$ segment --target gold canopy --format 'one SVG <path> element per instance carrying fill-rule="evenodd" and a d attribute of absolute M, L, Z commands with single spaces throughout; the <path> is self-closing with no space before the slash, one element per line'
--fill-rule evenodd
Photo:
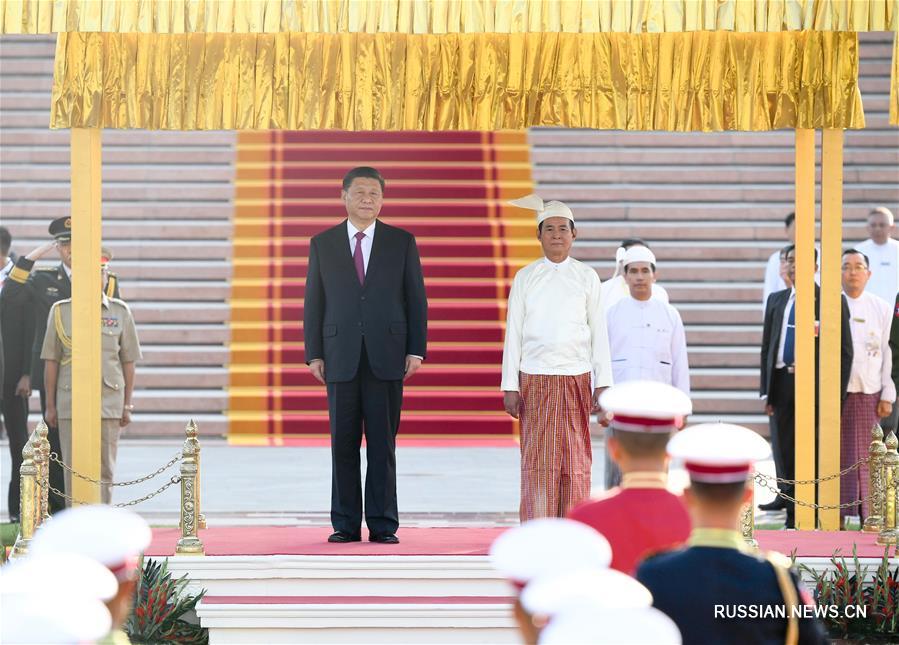
<path fill-rule="evenodd" d="M 824 31 L 875 31 L 896 30 L 899 22 L 899 0 L 1 0 L 0 33 L 108 32 L 129 33 L 273 33 L 285 32 L 446 34 L 451 33 L 506 33 L 555 32 L 585 33 L 614 32 L 646 33 L 700 31 L 772 32 L 809 30 Z"/>
<path fill-rule="evenodd" d="M 738 34 L 730 32 L 695 32 L 688 34 L 455 34 L 442 36 L 395 34 L 59 34 L 50 126 L 57 128 L 80 127 L 172 129 L 505 130 L 537 125 L 630 130 L 767 130 L 783 128 L 860 128 L 865 125 L 857 82 L 858 46 L 856 34 L 833 32 Z"/>

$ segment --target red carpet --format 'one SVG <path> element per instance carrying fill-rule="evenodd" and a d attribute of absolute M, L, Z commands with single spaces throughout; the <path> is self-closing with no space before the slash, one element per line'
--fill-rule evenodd
<path fill-rule="evenodd" d="M 385 555 L 420 556 L 486 555 L 492 542 L 505 528 L 401 528 L 398 533 L 401 543 L 397 545 L 378 545 L 367 541 L 347 544 L 329 544 L 326 540 L 332 529 L 325 527 L 276 527 L 244 526 L 240 527 L 214 527 L 201 531 L 200 536 L 206 546 L 206 555 L 310 555 L 315 556 L 330 555 L 380 556 Z M 758 531 L 756 535 L 761 549 L 778 551 L 786 555 L 796 551 L 798 557 L 830 557 L 837 547 L 847 556 L 851 556 L 854 543 L 857 547 L 859 558 L 881 558 L 885 548 L 876 544 L 876 535 L 857 532 Z M 146 555 L 157 556 L 172 555 L 180 532 L 176 529 L 154 529 L 154 538 Z"/>
<path fill-rule="evenodd" d="M 200 531 L 200 538 L 204 543 L 207 555 L 328 555 L 343 556 L 350 555 L 369 556 L 398 555 L 409 556 L 486 555 L 490 544 L 505 528 L 401 528 L 397 535 L 401 541 L 399 545 L 384 545 L 367 542 L 367 531 L 363 531 L 364 542 L 344 544 L 331 544 L 326 541 L 332 530 L 328 527 L 272 527 L 246 526 L 242 527 L 215 527 Z M 152 542 L 146 554 L 150 556 L 172 555 L 181 531 L 177 529 L 154 529 Z"/>
<path fill-rule="evenodd" d="M 507 200 L 533 191 L 526 132 L 357 133 L 329 132 L 240 132 L 238 142 L 231 297 L 229 440 L 239 444 L 291 445 L 290 438 L 328 434 L 326 390 L 312 380 L 305 365 L 302 324 L 304 288 L 310 237 L 341 222 L 346 216 L 339 189 L 343 174 L 356 165 L 379 167 L 387 181 L 382 219 L 416 234 L 429 301 L 429 342 L 427 359 L 420 373 L 407 383 L 400 433 L 420 437 L 494 437 L 508 441 L 517 435 L 517 423 L 504 413 L 499 388 L 506 300 L 511 278 L 517 269 L 540 255 L 531 213 L 504 204 Z"/>

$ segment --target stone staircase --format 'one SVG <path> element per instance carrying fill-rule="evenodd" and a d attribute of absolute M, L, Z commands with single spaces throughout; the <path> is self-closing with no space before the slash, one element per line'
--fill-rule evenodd
<path fill-rule="evenodd" d="M 596 267 L 604 280 L 613 272 L 615 250 L 623 237 L 642 237 L 650 243 L 659 260 L 658 276 L 684 320 L 687 333 L 695 414 L 690 420 L 724 420 L 747 424 L 766 432 L 767 422 L 757 394 L 764 266 L 771 253 L 786 244 L 782 220 L 793 208 L 793 132 L 760 133 L 631 133 L 538 128 L 530 131 L 533 173 L 540 194 L 547 199 L 562 199 L 572 206 L 579 220 L 574 255 Z M 844 240 L 848 243 L 865 238 L 864 218 L 872 206 L 885 205 L 899 214 L 899 131 L 888 125 L 892 34 L 883 33 L 861 34 L 860 84 L 866 113 L 867 129 L 846 132 L 844 156 Z"/>
<path fill-rule="evenodd" d="M 235 132 L 186 132 L 106 131 L 103 136 L 103 191 L 104 243 L 114 251 L 112 269 L 120 275 L 122 294 L 134 311 L 145 356 L 138 368 L 135 421 L 127 432 L 133 436 L 180 435 L 188 418 L 195 418 L 204 434 L 224 434 L 226 430 L 227 384 L 229 298 Z M 55 37 L 2 37 L 0 41 L 0 220 L 13 233 L 13 251 L 24 254 L 46 239 L 48 221 L 69 213 L 69 132 L 48 130 Z M 32 411 L 37 411 L 37 396 L 32 398 Z"/>

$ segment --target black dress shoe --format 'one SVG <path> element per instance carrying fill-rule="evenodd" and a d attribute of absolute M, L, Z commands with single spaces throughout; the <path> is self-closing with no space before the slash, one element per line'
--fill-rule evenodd
<path fill-rule="evenodd" d="M 399 540 L 395 534 L 383 534 L 377 535 L 371 534 L 368 541 L 372 542 L 384 544 L 398 544 Z"/>
<path fill-rule="evenodd" d="M 357 535 L 352 535 L 348 533 L 341 531 L 336 531 L 329 536 L 328 541 L 330 543 L 344 543 L 357 542 L 361 541 L 361 536 Z"/>
<path fill-rule="evenodd" d="M 778 496 L 771 502 L 759 505 L 758 508 L 763 511 L 777 511 L 786 509 L 786 503 L 784 499 Z"/>

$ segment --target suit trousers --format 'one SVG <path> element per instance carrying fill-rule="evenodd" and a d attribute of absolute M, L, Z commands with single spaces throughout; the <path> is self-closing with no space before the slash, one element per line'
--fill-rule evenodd
<path fill-rule="evenodd" d="M 331 520 L 334 530 L 360 536 L 363 511 L 360 463 L 360 450 L 363 433 L 366 439 L 366 457 L 367 465 L 364 495 L 366 524 L 371 535 L 395 534 L 399 525 L 396 483 L 395 441 L 399 426 L 403 389 L 403 380 L 387 381 L 378 379 L 372 372 L 363 341 L 357 373 L 351 381 L 327 383 L 332 453 L 332 475 Z"/>
<path fill-rule="evenodd" d="M 117 446 L 121 430 L 118 419 L 101 419 L 101 462 L 100 479 L 105 482 L 113 482 L 114 474 L 117 453 Z M 59 419 L 59 435 L 62 445 L 65 463 L 71 466 L 71 460 L 73 440 L 72 429 L 72 419 Z M 101 503 L 110 505 L 112 488 L 110 484 L 101 484 Z M 72 495 L 72 473 L 66 469 L 65 474 L 65 485 L 69 495 Z M 67 502 L 67 506 L 72 505 Z"/>
<path fill-rule="evenodd" d="M 11 460 L 10 479 L 8 494 L 8 512 L 11 517 L 18 517 L 20 509 L 20 484 L 19 473 L 23 459 L 22 452 L 28 439 L 27 417 L 28 413 L 28 399 L 24 397 L 15 395 L 15 383 L 4 387 L 1 407 L 4 425 L 9 439 L 9 447 Z"/>
<path fill-rule="evenodd" d="M 768 396 L 769 403 L 774 409 L 774 422 L 772 440 L 772 450 L 776 472 L 778 478 L 795 479 L 795 376 L 784 368 L 775 370 L 772 382 L 772 390 Z M 793 497 L 795 489 L 794 484 L 779 484 L 780 492 Z M 787 500 L 787 518 L 790 525 L 794 514 L 794 505 Z"/>
<path fill-rule="evenodd" d="M 51 487 L 70 494 L 70 490 L 66 488 L 62 466 L 52 460 L 49 465 L 49 482 Z M 48 437 L 51 452 L 55 452 L 64 461 L 70 458 L 61 448 L 59 431 L 58 427 L 48 427 Z M 49 507 L 49 513 L 52 514 L 64 509 L 66 506 L 65 500 L 50 490 L 48 499 Z M 41 417 L 46 419 L 46 395 L 44 389 L 39 390 L 41 409 Z"/>

